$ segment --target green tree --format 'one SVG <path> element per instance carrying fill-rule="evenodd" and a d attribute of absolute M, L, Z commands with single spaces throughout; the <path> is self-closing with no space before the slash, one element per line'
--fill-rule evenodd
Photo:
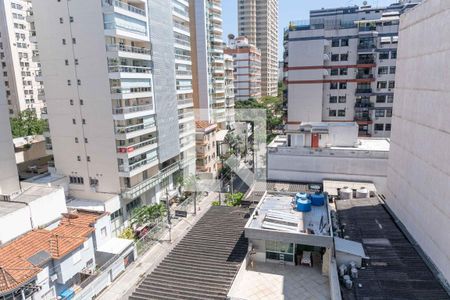
<path fill-rule="evenodd" d="M 165 215 L 166 209 L 166 208 L 164 204 L 155 204 L 151 205 L 146 205 L 135 209 L 132 214 L 131 222 L 134 226 L 135 224 L 139 225 L 144 225 L 152 223 L 156 221 L 155 220 Z"/>
<path fill-rule="evenodd" d="M 11 118 L 11 124 L 12 134 L 14 138 L 18 137 L 22 137 L 34 135 L 38 135 L 43 134 L 47 124 L 46 120 L 38 119 L 35 112 L 31 110 L 26 110 L 20 113 L 19 113 L 17 117 Z"/>

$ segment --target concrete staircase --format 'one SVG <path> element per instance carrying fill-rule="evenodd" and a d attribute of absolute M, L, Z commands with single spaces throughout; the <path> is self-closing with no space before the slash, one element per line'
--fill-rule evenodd
<path fill-rule="evenodd" d="M 240 208 L 212 206 L 183 239 L 161 263 L 155 270 L 144 279 L 129 299 L 134 300 L 162 299 L 167 300 L 175 299 L 200 300 L 225 299 L 233 280 L 248 249 L 248 243 L 244 235 L 244 226 L 247 220 L 245 216 L 248 212 Z"/>

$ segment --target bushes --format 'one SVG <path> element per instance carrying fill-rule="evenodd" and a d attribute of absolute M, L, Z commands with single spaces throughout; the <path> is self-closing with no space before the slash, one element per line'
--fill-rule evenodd
<path fill-rule="evenodd" d="M 244 194 L 240 192 L 232 194 L 226 194 L 226 204 L 229 206 L 240 206 L 243 198 L 244 196 Z"/>

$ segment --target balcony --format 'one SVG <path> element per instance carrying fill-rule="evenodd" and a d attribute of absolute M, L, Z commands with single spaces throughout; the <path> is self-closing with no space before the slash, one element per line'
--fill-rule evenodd
<path fill-rule="evenodd" d="M 191 112 L 185 112 L 181 113 L 178 115 L 178 119 L 181 121 L 179 122 L 184 121 L 188 121 L 190 119 L 194 119 L 194 112 L 190 111 Z"/>
<path fill-rule="evenodd" d="M 192 86 L 190 85 L 177 85 L 176 87 L 176 91 L 179 93 L 191 93 L 192 91 Z"/>
<path fill-rule="evenodd" d="M 178 38 L 174 37 L 175 45 L 182 46 L 182 47 L 190 49 L 190 41 L 188 40 Z"/>
<path fill-rule="evenodd" d="M 375 64 L 375 60 L 373 56 L 372 58 L 361 58 L 357 60 L 357 64 Z"/>
<path fill-rule="evenodd" d="M 138 155 L 139 154 L 135 151 L 141 149 L 147 151 L 156 148 L 157 144 L 157 137 L 144 141 L 132 144 L 117 147 L 117 152 L 120 153 L 124 153 L 130 156 L 132 156 L 130 154 Z M 152 146 L 153 147 L 148 147 L 148 146 Z"/>
<path fill-rule="evenodd" d="M 123 107 L 117 107 L 112 109 L 114 115 L 120 115 L 131 114 L 146 111 L 153 111 L 154 109 L 152 104 L 147 104 L 143 105 L 139 105 Z M 137 116 L 132 116 L 135 117 Z"/>
<path fill-rule="evenodd" d="M 113 21 L 113 22 L 104 23 L 105 35 L 110 36 L 115 36 L 127 38 L 136 39 L 143 41 L 148 42 L 147 29 L 146 25 L 139 24 L 135 24 L 131 22 L 125 23 L 126 22 L 117 23 Z"/>
<path fill-rule="evenodd" d="M 117 138 L 120 139 L 128 139 L 133 138 L 138 136 L 156 131 L 156 127 L 155 122 L 150 123 L 144 124 L 145 123 L 124 126 L 118 125 L 115 126 L 115 133 Z"/>
<path fill-rule="evenodd" d="M 187 55 L 179 54 L 175 53 L 175 60 L 183 61 L 180 63 L 186 64 L 190 64 L 188 65 L 192 64 L 191 60 L 191 56 Z"/>
<path fill-rule="evenodd" d="M 152 69 L 151 67 L 141 66 L 137 66 L 117 65 L 110 65 L 109 68 L 110 77 L 111 79 L 132 78 L 151 78 L 152 74 L 151 73 Z"/>
<path fill-rule="evenodd" d="M 357 88 L 356 90 L 356 94 L 368 94 L 372 93 L 372 88 Z"/>
<path fill-rule="evenodd" d="M 124 99 L 139 98 L 143 98 L 152 97 L 152 88 L 150 87 L 141 87 L 127 88 L 115 87 L 111 87 L 111 92 L 113 100 L 114 99 Z"/>
<path fill-rule="evenodd" d="M 184 99 L 179 99 L 177 102 L 178 107 L 188 107 L 193 106 L 193 99 L 191 98 L 188 98 Z"/>
<path fill-rule="evenodd" d="M 176 76 L 179 77 L 188 77 L 190 79 L 192 76 L 192 71 L 190 70 L 178 70 L 177 68 L 176 72 Z"/>
<path fill-rule="evenodd" d="M 45 101 L 45 94 L 44 90 L 38 90 L 38 97 L 37 95 L 38 100 L 43 101 Z"/>
<path fill-rule="evenodd" d="M 142 168 L 146 166 L 148 168 L 157 164 L 158 163 L 158 159 L 156 155 L 155 157 L 149 158 L 133 163 L 129 165 L 119 165 L 119 172 L 127 173 L 131 173 L 132 171 L 136 171 L 137 169 Z M 134 176 L 132 175 L 130 174 L 130 176 Z"/>
<path fill-rule="evenodd" d="M 176 6 L 173 6 L 173 11 L 175 15 L 176 16 L 188 21 L 189 19 L 189 11 L 184 9 L 182 9 Z"/>
<path fill-rule="evenodd" d="M 370 80 L 374 79 L 374 75 L 372 74 L 361 73 L 357 73 L 356 76 L 357 79 L 366 79 Z"/>
<path fill-rule="evenodd" d="M 359 32 L 365 32 L 376 31 L 377 29 L 377 27 L 375 26 L 363 26 L 358 28 Z"/>
<path fill-rule="evenodd" d="M 106 6 L 107 5 L 125 10 L 131 13 L 146 17 L 146 11 L 140 8 L 118 0 L 103 0 L 103 2 Z"/>
<path fill-rule="evenodd" d="M 136 47 L 120 44 L 110 44 L 108 45 L 107 46 L 107 51 L 114 54 L 115 57 L 124 57 L 134 59 L 144 59 L 149 60 L 150 58 L 151 53 L 151 49 L 142 47 Z"/>
<path fill-rule="evenodd" d="M 375 50 L 376 46 L 375 44 L 359 44 L 357 48 L 358 50 L 358 52 L 373 52 Z"/>
<path fill-rule="evenodd" d="M 183 31 L 183 34 L 188 35 L 190 35 L 190 31 L 189 26 L 187 26 L 177 22 L 174 22 L 173 24 L 175 28 L 179 29 Z"/>
<path fill-rule="evenodd" d="M 222 23 L 222 19 L 221 14 L 215 13 L 210 13 L 209 16 L 211 21 L 215 23 L 220 24 Z"/>
<path fill-rule="evenodd" d="M 369 109 L 374 107 L 374 103 L 370 102 L 356 102 L 355 104 L 355 108 L 360 108 L 364 110 L 365 109 Z"/>

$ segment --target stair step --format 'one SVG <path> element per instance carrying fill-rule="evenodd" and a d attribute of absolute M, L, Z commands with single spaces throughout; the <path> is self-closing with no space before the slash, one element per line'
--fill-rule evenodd
<path fill-rule="evenodd" d="M 177 286 L 175 281 L 174 285 L 170 285 L 166 282 L 155 282 L 151 284 L 149 283 L 142 284 L 141 288 L 146 288 L 150 290 L 157 290 L 174 291 L 173 294 L 180 295 L 178 294 L 185 295 L 200 296 L 214 297 L 225 295 L 226 297 L 227 291 L 223 289 L 209 288 L 205 286 L 197 285 L 199 286 Z"/>

